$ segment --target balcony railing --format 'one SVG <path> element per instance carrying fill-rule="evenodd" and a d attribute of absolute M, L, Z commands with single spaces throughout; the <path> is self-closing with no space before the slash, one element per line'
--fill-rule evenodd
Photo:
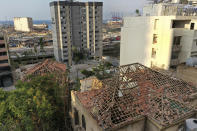
<path fill-rule="evenodd" d="M 175 66 L 179 64 L 179 60 L 177 59 L 172 59 L 170 63 L 171 66 Z"/>
<path fill-rule="evenodd" d="M 0 60 L 8 60 L 8 56 L 7 55 L 5 56 L 0 56 Z"/>
<path fill-rule="evenodd" d="M 180 45 L 173 45 L 172 50 L 173 52 L 180 51 L 181 51 L 182 46 Z"/>
<path fill-rule="evenodd" d="M 0 44 L 4 44 L 6 42 L 4 40 L 0 40 Z"/>
<path fill-rule="evenodd" d="M 7 50 L 5 48 L 3 49 L 0 48 L 0 52 L 7 52 Z"/>
<path fill-rule="evenodd" d="M 178 5 L 174 4 L 169 4 L 171 5 L 163 5 L 164 7 L 162 10 L 162 14 L 160 15 L 164 16 L 168 16 L 172 15 L 179 16 L 197 16 L 197 11 L 196 7 L 191 6 L 187 6 L 176 4 Z"/>

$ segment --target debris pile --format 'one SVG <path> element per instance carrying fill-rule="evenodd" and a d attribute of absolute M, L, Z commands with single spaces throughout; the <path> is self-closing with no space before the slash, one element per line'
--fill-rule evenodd
<path fill-rule="evenodd" d="M 181 80 L 164 75 L 158 72 L 148 68 L 140 64 L 134 64 L 130 65 L 122 66 L 113 70 L 115 73 L 114 77 L 102 81 L 103 85 L 101 89 L 99 89 L 81 93 L 80 92 L 76 92 L 77 97 L 84 106 L 103 129 L 112 129 L 119 128 L 132 122 L 140 119 L 146 117 L 150 119 L 163 126 L 167 125 L 172 124 L 181 119 L 186 117 L 191 114 L 195 111 L 191 105 L 189 101 L 191 94 L 197 93 L 197 88 Z"/>

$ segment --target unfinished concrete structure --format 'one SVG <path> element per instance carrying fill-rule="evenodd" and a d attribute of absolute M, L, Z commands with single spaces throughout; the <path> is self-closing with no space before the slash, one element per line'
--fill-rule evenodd
<path fill-rule="evenodd" d="M 81 87 L 80 88 L 81 92 L 87 91 L 95 89 L 98 89 L 102 87 L 102 82 L 99 80 L 94 76 L 81 80 L 80 81 Z"/>
<path fill-rule="evenodd" d="M 17 31 L 25 32 L 29 32 L 33 30 L 33 22 L 32 18 L 28 17 L 15 17 L 14 20 L 14 29 Z"/>
<path fill-rule="evenodd" d="M 12 73 L 11 70 L 9 58 L 8 48 L 6 40 L 6 38 L 3 33 L 1 34 L 0 35 L 0 87 L 4 87 L 11 86 L 13 83 Z"/>
<path fill-rule="evenodd" d="M 75 2 L 68 0 L 66 1 L 55 1 L 50 3 L 51 14 L 52 20 L 52 31 L 53 37 L 54 53 L 56 60 L 61 62 L 66 63 L 70 66 L 72 65 L 72 55 L 73 53 L 72 48 L 76 46 L 77 50 L 81 50 L 86 51 L 87 55 L 92 58 L 101 58 L 102 56 L 102 26 L 103 14 L 102 10 L 103 4 L 102 2 Z"/>
<path fill-rule="evenodd" d="M 158 72 L 146 67 L 140 64 L 131 64 L 114 69 L 115 74 L 112 78 L 102 81 L 103 85 L 102 88 L 84 92 L 72 92 L 72 111 L 71 116 L 73 119 L 73 126 L 75 130 L 80 129 L 88 131 L 100 131 L 104 130 L 125 131 L 131 130 L 138 131 L 176 131 L 184 126 L 184 121 L 189 118 L 196 116 L 196 100 L 197 88 L 179 79 L 170 77 L 162 74 Z"/>

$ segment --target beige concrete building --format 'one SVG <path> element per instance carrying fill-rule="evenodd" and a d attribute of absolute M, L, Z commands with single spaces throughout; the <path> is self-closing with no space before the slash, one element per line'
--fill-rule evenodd
<path fill-rule="evenodd" d="M 69 66 L 72 65 L 72 59 L 73 55 L 72 48 L 76 47 L 78 51 L 86 51 L 88 57 L 95 58 L 101 58 L 102 56 L 102 26 L 103 14 L 102 10 L 103 4 L 102 2 L 74 2 L 67 0 L 69 1 L 58 1 L 52 2 L 50 3 L 52 22 L 53 46 L 54 44 L 54 54 L 57 61 L 63 62 L 68 64 Z"/>
<path fill-rule="evenodd" d="M 197 99 L 197 88 L 181 80 L 170 77 L 162 74 L 144 66 L 140 64 L 133 64 L 129 65 L 122 66 L 118 69 L 114 69 L 117 71 L 117 75 L 109 79 L 102 81 L 102 87 L 98 89 L 95 89 L 83 92 L 71 92 L 72 106 L 70 114 L 72 120 L 72 124 L 75 131 L 135 131 L 182 131 L 188 127 L 184 122 L 190 118 L 196 118 L 196 113 L 197 113 L 195 109 L 197 105 L 196 101 Z M 197 127 L 197 123 L 195 127 Z"/>
<path fill-rule="evenodd" d="M 81 80 L 80 81 L 81 87 L 80 88 L 81 92 L 90 91 L 88 90 L 98 89 L 102 87 L 102 82 L 99 80 L 94 76 Z"/>
<path fill-rule="evenodd" d="M 26 17 L 15 17 L 14 20 L 14 27 L 16 31 L 27 32 L 29 32 L 33 30 L 33 23 L 32 18 Z"/>
<path fill-rule="evenodd" d="M 120 64 L 122 65 L 139 62 L 149 67 L 154 67 L 154 66 L 165 69 L 169 69 L 171 67 L 176 67 L 178 64 L 186 62 L 187 59 L 191 57 L 197 57 L 197 12 L 193 6 L 186 5 L 173 3 L 162 3 L 158 4 L 153 4 L 145 6 L 143 10 L 143 16 L 137 17 L 130 17 L 124 18 L 124 26 L 122 27 L 121 36 Z"/>

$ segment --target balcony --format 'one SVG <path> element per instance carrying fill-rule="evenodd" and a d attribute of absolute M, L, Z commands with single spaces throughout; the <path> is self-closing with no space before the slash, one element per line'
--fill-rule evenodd
<path fill-rule="evenodd" d="M 174 52 L 182 51 L 181 50 L 182 46 L 180 45 L 173 45 L 172 50 Z"/>
<path fill-rule="evenodd" d="M 179 60 L 177 59 L 172 59 L 170 63 L 171 66 L 175 66 L 179 64 Z"/>
<path fill-rule="evenodd" d="M 7 52 L 7 50 L 5 49 L 1 49 L 0 47 L 0 52 Z"/>
<path fill-rule="evenodd" d="M 4 64 L 0 64 L 0 67 L 6 67 L 10 65 L 7 63 L 2 63 Z"/>
<path fill-rule="evenodd" d="M 0 40 L 0 44 L 4 44 L 6 42 L 4 40 Z"/>
<path fill-rule="evenodd" d="M 0 56 L 0 60 L 8 60 L 8 56 L 7 55 L 5 56 Z"/>

